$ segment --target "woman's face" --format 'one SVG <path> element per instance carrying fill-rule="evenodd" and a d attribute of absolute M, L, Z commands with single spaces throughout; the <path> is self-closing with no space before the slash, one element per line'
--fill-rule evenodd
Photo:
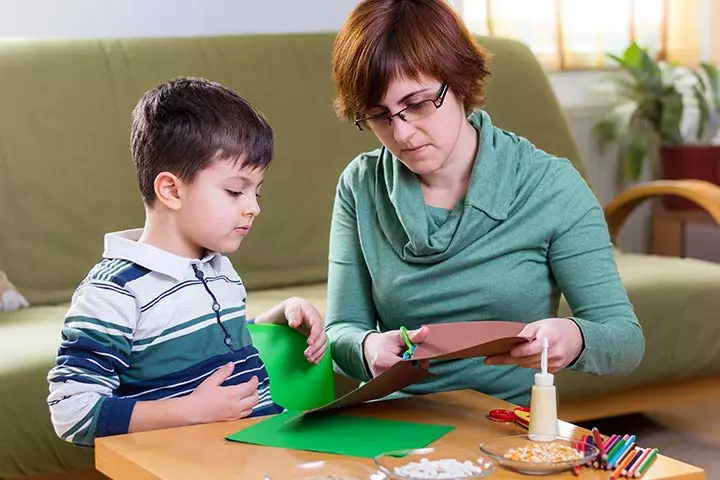
<path fill-rule="evenodd" d="M 367 112 L 368 116 L 393 114 L 408 107 L 406 121 L 397 116 L 392 117 L 390 123 L 386 120 L 370 122 L 370 127 L 378 139 L 405 165 L 414 173 L 421 176 L 434 173 L 450 162 L 455 155 L 455 151 L 463 126 L 467 121 L 463 105 L 451 90 L 447 91 L 439 108 L 434 107 L 440 102 L 425 102 L 423 107 L 417 106 L 420 102 L 437 99 L 441 92 L 442 82 L 431 77 L 422 76 L 417 80 L 399 77 L 391 81 L 380 105 L 369 108 Z M 428 115 L 413 120 L 412 110 L 423 111 Z"/>

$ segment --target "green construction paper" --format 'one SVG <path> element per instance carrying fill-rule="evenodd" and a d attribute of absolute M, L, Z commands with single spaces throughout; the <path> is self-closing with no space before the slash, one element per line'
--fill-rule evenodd
<path fill-rule="evenodd" d="M 226 437 L 227 440 L 273 447 L 321 452 L 367 458 L 372 458 L 387 451 L 420 448 L 425 447 L 455 428 L 450 426 L 367 418 L 331 413 L 308 415 L 303 416 L 302 412 L 288 411 L 282 414 L 268 418 L 240 431 Z"/>

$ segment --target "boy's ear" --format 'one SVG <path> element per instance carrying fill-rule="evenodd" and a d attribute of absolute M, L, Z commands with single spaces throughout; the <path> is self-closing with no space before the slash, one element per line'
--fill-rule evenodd
<path fill-rule="evenodd" d="M 182 181 L 173 174 L 168 172 L 161 172 L 156 177 L 154 183 L 154 188 L 156 199 L 168 208 L 172 210 L 179 210 L 181 206 L 180 190 Z"/>

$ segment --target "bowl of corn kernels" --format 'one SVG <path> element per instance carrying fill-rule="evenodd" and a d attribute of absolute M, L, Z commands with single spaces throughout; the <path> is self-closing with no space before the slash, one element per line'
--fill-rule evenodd
<path fill-rule="evenodd" d="M 491 440 L 480 445 L 480 450 L 502 466 L 526 474 L 537 475 L 550 474 L 568 470 L 592 461 L 599 453 L 598 449 L 591 445 L 582 445 L 572 439 L 558 436 L 546 441 L 539 441 L 533 440 L 527 435 L 518 435 Z"/>

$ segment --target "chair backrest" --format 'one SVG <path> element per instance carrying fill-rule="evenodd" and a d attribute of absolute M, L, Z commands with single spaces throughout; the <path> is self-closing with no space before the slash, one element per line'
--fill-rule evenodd
<path fill-rule="evenodd" d="M 271 394 L 275 402 L 289 410 L 303 410 L 312 409 L 327 404 L 335 399 L 335 383 L 329 345 L 326 355 L 317 366 L 308 362 L 303 353 L 307 346 L 305 337 L 287 326 L 270 324 L 248 324 L 253 343 L 259 352 L 270 377 Z"/>

